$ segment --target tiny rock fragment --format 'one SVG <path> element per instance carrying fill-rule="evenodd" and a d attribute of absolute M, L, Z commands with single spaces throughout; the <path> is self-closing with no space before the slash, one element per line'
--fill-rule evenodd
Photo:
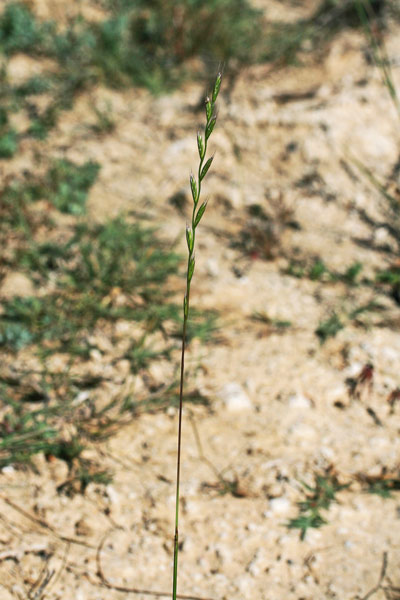
<path fill-rule="evenodd" d="M 220 396 L 224 403 L 226 408 L 230 411 L 234 411 L 247 410 L 252 409 L 253 406 L 251 401 L 246 393 L 240 384 L 236 383 L 229 383 L 224 386 L 221 391 Z"/>

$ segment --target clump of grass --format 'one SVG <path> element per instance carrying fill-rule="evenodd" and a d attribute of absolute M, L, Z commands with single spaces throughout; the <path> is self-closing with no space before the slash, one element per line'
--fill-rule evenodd
<path fill-rule="evenodd" d="M 317 257 L 313 261 L 291 260 L 289 265 L 284 272 L 289 275 L 298 278 L 308 278 L 314 281 L 333 282 L 342 282 L 348 285 L 357 285 L 359 282 L 359 276 L 363 269 L 363 264 L 357 261 L 353 263 L 342 272 L 336 271 L 329 268 L 322 259 Z"/>
<path fill-rule="evenodd" d="M 129 361 L 131 372 L 146 377 L 150 364 L 169 356 L 176 344 L 166 334 L 180 322 L 180 306 L 170 300 L 169 276 L 178 274 L 181 258 L 166 244 L 158 240 L 154 230 L 122 218 L 118 218 L 101 225 L 92 225 L 82 221 L 75 225 L 62 242 L 36 243 L 33 235 L 28 242 L 24 236 L 16 240 L 17 246 L 8 266 L 28 273 L 38 287 L 45 288 L 51 275 L 53 289 L 43 296 L 15 298 L 3 302 L 0 320 L 0 348 L 10 359 L 24 347 L 37 356 L 42 366 L 40 372 L 32 373 L 29 367 L 20 366 L 14 377 L 0 372 L 0 430 L 2 437 L 0 448 L 0 467 L 9 464 L 32 464 L 32 457 L 39 452 L 65 460 L 71 469 L 67 483 L 59 488 L 64 493 L 83 492 L 89 481 L 98 482 L 106 481 L 108 476 L 96 465 L 87 465 L 81 455 L 86 444 L 100 441 L 117 430 L 139 412 L 164 409 L 179 402 L 177 381 L 149 383 L 149 396 L 137 398 L 131 394 L 114 397 L 100 409 L 96 406 L 97 393 L 103 382 L 103 376 L 80 378 L 72 373 L 77 360 L 89 360 L 91 351 L 97 348 L 91 337 L 99 326 L 113 344 L 120 340 L 114 334 L 113 323 L 119 319 L 140 323 L 143 333 L 140 339 L 130 339 L 128 345 L 110 355 L 110 366 L 122 359 Z M 197 314 L 190 335 L 206 338 L 212 330 L 215 317 Z M 46 366 L 46 357 L 61 352 L 68 361 L 63 374 L 52 373 Z M 208 400 L 191 389 L 186 401 L 203 404 Z M 152 346 L 151 335 L 157 332 L 162 334 L 166 344 Z M 18 220 L 7 231 L 13 237 Z M 25 189 L 28 203 L 35 193 Z M 67 440 L 64 434 L 65 424 L 69 425 Z M 76 403 L 76 398 L 83 394 L 83 400 Z"/>
<path fill-rule="evenodd" d="M 16 132 L 14 128 L 9 128 L 0 133 L 0 158 L 7 159 L 13 157 L 17 150 L 18 144 L 18 137 Z"/>
<path fill-rule="evenodd" d="M 309 528 L 318 528 L 327 523 L 327 522 L 320 512 L 328 510 L 332 502 L 334 502 L 336 493 L 350 486 L 347 484 L 340 484 L 335 474 L 329 471 L 324 474 L 316 474 L 314 486 L 301 482 L 305 491 L 305 499 L 297 503 L 300 513 L 298 517 L 290 520 L 286 525 L 290 528 L 300 529 L 300 539 L 303 541 Z"/>
<path fill-rule="evenodd" d="M 3 11 L 0 15 L 0 48 L 5 54 L 10 55 L 17 52 L 40 52 L 45 50 L 46 42 L 49 36 L 54 34 L 54 27 L 50 22 L 40 23 L 28 8 L 23 2 L 12 2 L 6 4 Z"/>
<path fill-rule="evenodd" d="M 52 271 L 55 291 L 43 297 L 17 298 L 4 302 L 2 315 L 0 319 L 0 344 L 14 351 L 32 343 L 41 344 L 47 340 L 47 353 L 59 349 L 80 351 L 87 355 L 91 346 L 85 341 L 90 330 L 94 328 L 100 318 L 111 322 L 121 318 L 144 322 L 149 332 L 161 328 L 163 322 L 169 320 L 178 321 L 178 307 L 168 300 L 168 293 L 165 287 L 168 277 L 178 272 L 180 258 L 175 252 L 170 251 L 155 239 L 155 232 L 117 218 L 103 225 L 91 226 L 84 224 L 79 225 L 71 239 L 63 244 L 59 244 L 56 252 L 53 243 L 37 244 L 33 243 L 16 254 L 16 264 L 25 268 L 37 284 L 45 283 Z M 212 326 L 211 321 L 207 327 L 204 319 L 200 318 L 195 335 L 205 335 L 204 326 L 209 333 Z M 116 305 L 112 300 L 113 289 L 127 298 L 121 305 Z M 135 299 L 130 301 L 131 291 L 135 289 Z"/>
<path fill-rule="evenodd" d="M 10 126 L 9 119 L 7 111 L 5 107 L 0 107 L 0 159 L 7 159 L 12 157 L 16 153 L 18 145 L 18 138 L 17 133 L 14 128 Z"/>
<path fill-rule="evenodd" d="M 322 344 L 331 337 L 335 337 L 339 331 L 343 329 L 345 326 L 335 311 L 327 320 L 320 322 L 315 332 L 319 339 Z"/>
<path fill-rule="evenodd" d="M 354 0 L 359 20 L 363 27 L 368 43 L 368 50 L 372 60 L 380 72 L 383 83 L 387 90 L 398 117 L 400 118 L 400 99 L 392 73 L 392 61 L 388 55 L 382 31 L 382 25 L 379 21 L 379 9 L 382 9 L 384 3 L 370 0 Z M 372 170 L 358 160 L 351 160 L 360 172 L 379 193 L 382 214 L 384 218 L 384 222 L 378 223 L 364 210 L 359 211 L 361 216 L 369 225 L 383 227 L 389 234 L 400 249 L 400 206 L 398 192 L 399 160 L 395 165 L 387 181 L 383 182 Z M 394 293 L 396 296 L 398 290 L 394 289 Z"/>
<path fill-rule="evenodd" d="M 44 140 L 50 129 L 56 125 L 60 112 L 71 107 L 77 94 L 101 82 L 109 86 L 141 85 L 158 94 L 172 89 L 187 77 L 203 77 L 211 62 L 225 62 L 229 74 L 233 79 L 244 65 L 271 61 L 278 65 L 296 62 L 305 53 L 315 52 L 328 39 L 343 27 L 354 26 L 354 2 L 346 2 L 341 6 L 334 0 L 323 1 L 311 17 L 294 23 L 278 22 L 268 23 L 263 19 L 262 12 L 254 8 L 248 0 L 155 0 L 149 4 L 146 0 L 111 0 L 103 3 L 105 17 L 97 23 L 87 22 L 81 17 L 70 20 L 66 28 L 60 29 L 54 21 L 40 21 L 25 2 L 7 2 L 0 14 L 0 53 L 8 57 L 20 51 L 32 56 L 51 58 L 58 66 L 57 70 L 34 76 L 21 85 L 13 86 L 7 82 L 6 66 L 1 73 L 0 100 L 11 111 L 25 110 L 32 122 L 25 132 L 17 132 L 10 126 L 0 131 L 0 158 L 9 158 L 17 152 L 19 138 L 26 134 Z M 99 114 L 95 129 L 105 132 L 112 128 L 112 122 L 105 113 Z M 46 94 L 46 108 L 41 110 L 34 97 Z M 304 42 L 311 47 L 306 51 Z"/>
<path fill-rule="evenodd" d="M 362 473 L 357 474 L 356 478 L 362 485 L 366 492 L 373 494 L 376 494 L 384 498 L 389 498 L 393 497 L 393 492 L 400 491 L 400 471 L 398 467 L 396 469 L 388 470 L 387 468 L 383 467 L 379 475 L 373 476 L 366 475 Z"/>
<path fill-rule="evenodd" d="M 77 215 L 82 215 L 85 211 L 85 204 L 88 192 L 96 179 L 100 168 L 99 164 L 91 161 L 89 161 L 79 166 L 68 160 L 57 160 L 50 169 L 47 175 L 44 185 L 48 188 L 51 200 L 56 208 L 62 212 Z"/>
<path fill-rule="evenodd" d="M 269 332 L 273 333 L 277 332 L 282 333 L 292 327 L 292 322 L 287 320 L 273 318 L 263 311 L 255 311 L 251 316 L 252 320 L 266 325 Z"/>
<path fill-rule="evenodd" d="M 184 0 L 156 0 L 150 4 L 144 0 L 138 0 L 133 3 L 129 0 L 114 0 L 105 4 L 106 17 L 98 23 L 89 23 L 81 18 L 71 20 L 66 30 L 60 31 L 53 21 L 39 21 L 27 6 L 19 2 L 10 2 L 0 16 L 0 51 L 9 56 L 17 52 L 28 52 L 34 55 L 51 57 L 60 64 L 60 77 L 53 78 L 59 101 L 63 104 L 79 90 L 101 80 L 113 86 L 131 83 L 147 87 L 157 94 L 178 84 L 188 72 L 186 65 L 193 57 L 198 57 L 206 64 L 223 61 L 237 65 L 255 61 L 262 36 L 261 12 L 252 7 L 248 0 L 208 0 L 204 2 Z"/>
<path fill-rule="evenodd" d="M 184 371 L 186 336 L 190 305 L 190 295 L 191 283 L 195 267 L 195 246 L 196 230 L 205 212 L 207 205 L 207 200 L 199 206 L 201 194 L 202 183 L 213 161 L 213 155 L 206 160 L 208 141 L 214 129 L 216 123 L 215 104 L 221 87 L 221 74 L 218 74 L 213 89 L 211 98 L 207 97 L 205 105 L 206 122 L 204 136 L 199 131 L 197 135 L 197 142 L 199 157 L 199 162 L 197 178 L 192 174 L 190 178 L 190 185 L 193 202 L 191 224 L 186 226 L 186 239 L 188 250 L 188 257 L 186 279 L 186 291 L 183 304 L 183 323 L 180 380 L 177 456 L 176 497 L 175 524 L 173 574 L 173 584 L 172 599 L 176 600 L 177 594 L 179 539 L 179 534 L 178 530 L 179 522 L 180 484 L 181 450 L 182 419 L 183 403 Z"/>
<path fill-rule="evenodd" d="M 368 302 L 347 310 L 342 310 L 340 315 L 334 311 L 329 318 L 320 322 L 315 332 L 322 345 L 329 337 L 335 337 L 347 324 L 351 323 L 356 326 L 364 327 L 368 327 L 368 321 L 364 320 L 365 315 L 375 312 L 381 312 L 385 310 L 385 306 L 374 300 Z"/>
<path fill-rule="evenodd" d="M 78 216 L 85 214 L 85 205 L 88 193 L 95 181 L 100 169 L 100 165 L 92 161 L 87 161 L 81 165 L 65 159 L 52 161 L 48 170 L 43 176 L 35 176 L 29 173 L 5 186 L 0 191 L 0 213 L 2 217 L 0 228 L 4 225 L 10 225 L 15 228 L 20 228 L 25 235 L 33 230 L 32 226 L 33 220 L 30 216 L 30 205 L 39 199 L 47 200 L 62 212 Z M 42 223 L 47 220 L 41 215 Z"/>
<path fill-rule="evenodd" d="M 57 488 L 59 492 L 71 494 L 77 492 L 84 493 L 89 483 L 109 483 L 111 475 L 96 464 L 82 457 L 82 453 L 85 448 L 84 440 L 88 440 L 90 431 L 102 430 L 103 436 L 109 428 L 94 410 L 84 416 L 82 408 L 75 407 L 68 396 L 56 399 L 53 393 L 47 394 L 46 388 L 50 388 L 44 380 L 40 384 L 36 384 L 34 389 L 23 391 L 17 381 L 9 381 L 9 388 L 3 381 L 0 388 L 2 398 L 0 422 L 1 441 L 0 446 L 0 468 L 9 465 L 30 465 L 34 467 L 32 460 L 35 454 L 43 453 L 49 461 L 59 458 L 67 463 L 69 471 L 68 479 Z M 69 424 L 68 438 L 59 423 L 63 422 Z M 79 419 L 79 426 L 74 428 L 73 423 Z"/>
<path fill-rule="evenodd" d="M 94 58 L 96 65 L 104 74 L 107 79 L 117 83 L 127 77 L 157 93 L 179 82 L 187 70 L 184 65 L 193 58 L 198 56 L 206 65 L 210 62 L 231 61 L 242 64 L 255 61 L 255 49 L 260 45 L 257 40 L 261 38 L 261 12 L 253 8 L 247 0 L 216 0 L 204 2 L 183 0 L 155 0 L 150 4 L 144 0 L 133 3 L 126 0 L 118 0 L 111 3 L 111 16 L 95 31 L 96 43 Z"/>

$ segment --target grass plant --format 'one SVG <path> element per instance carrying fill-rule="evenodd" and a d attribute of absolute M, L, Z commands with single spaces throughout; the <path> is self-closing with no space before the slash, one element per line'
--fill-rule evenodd
<path fill-rule="evenodd" d="M 207 97 L 205 102 L 206 122 L 204 133 L 198 132 L 197 137 L 197 144 L 199 156 L 199 162 L 197 178 L 191 173 L 190 178 L 190 185 L 193 202 L 191 224 L 186 226 L 186 239 L 188 250 L 188 257 L 186 279 L 186 290 L 183 305 L 183 324 L 181 357 L 178 423 L 177 457 L 176 492 L 175 525 L 173 571 L 173 580 L 172 599 L 176 600 L 177 596 L 179 541 L 179 515 L 180 493 L 180 478 L 181 460 L 183 395 L 184 387 L 184 371 L 187 325 L 189 316 L 191 283 L 195 267 L 195 244 L 196 230 L 205 212 L 207 205 L 207 200 L 199 206 L 201 194 L 202 183 L 213 161 L 213 156 L 206 158 L 208 141 L 214 129 L 217 118 L 215 111 L 215 105 L 221 86 L 221 73 L 219 73 L 215 81 L 211 97 Z"/>
<path fill-rule="evenodd" d="M 370 0 L 355 0 L 358 16 L 364 30 L 372 60 L 379 70 L 383 83 L 387 90 L 397 115 L 400 120 L 400 97 L 397 90 L 392 71 L 392 64 L 386 48 L 383 34 L 379 25 L 377 11 L 377 3 Z M 382 208 L 386 221 L 378 225 L 384 227 L 400 249 L 400 205 L 398 195 L 398 185 L 399 161 L 394 167 L 388 182 L 384 183 L 365 165 L 356 159 L 352 159 L 353 163 L 380 195 Z M 364 211 L 361 216 L 371 225 L 375 222 Z"/>
<path fill-rule="evenodd" d="M 305 499 L 297 503 L 300 511 L 299 516 L 289 521 L 287 525 L 290 528 L 296 528 L 300 529 L 300 539 L 304 541 L 308 528 L 319 528 L 327 522 L 320 511 L 328 510 L 332 502 L 334 502 L 336 493 L 350 486 L 347 484 L 340 484 L 336 475 L 328 471 L 327 473 L 315 475 L 315 481 L 314 485 L 310 485 L 304 482 L 301 483 L 305 491 Z"/>

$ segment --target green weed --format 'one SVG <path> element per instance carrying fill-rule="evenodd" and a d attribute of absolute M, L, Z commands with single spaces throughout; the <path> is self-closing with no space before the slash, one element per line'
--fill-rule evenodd
<path fill-rule="evenodd" d="M 393 286 L 400 284 L 400 268 L 394 267 L 390 269 L 381 270 L 376 273 L 375 281 L 378 283 L 386 283 Z"/>
<path fill-rule="evenodd" d="M 323 47 L 323 43 L 342 28 L 359 24 L 354 20 L 355 2 L 348 2 L 341 6 L 334 0 L 323 1 L 311 18 L 294 23 L 267 23 L 262 17 L 262 12 L 252 7 L 248 0 L 178 0 L 155 0 L 150 4 L 144 0 L 111 0 L 105 5 L 106 15 L 103 21 L 91 24 L 80 17 L 70 20 L 66 28 L 60 29 L 54 21 L 40 21 L 24 2 L 8 2 L 0 15 L 0 52 L 9 57 L 18 52 L 25 52 L 32 56 L 52 58 L 57 64 L 58 70 L 39 76 L 33 76 L 21 85 L 13 87 L 7 83 L 7 68 L 3 68 L 0 96 L 8 110 L 25 110 L 32 121 L 27 132 L 15 132 L 12 128 L 0 131 L 0 158 L 11 158 L 17 150 L 19 136 L 25 134 L 43 140 L 55 125 L 61 111 L 71 108 L 77 94 L 101 82 L 109 86 L 137 85 L 146 87 L 156 94 L 171 90 L 187 77 L 203 77 L 210 64 L 224 63 L 228 74 L 234 77 L 244 65 L 269 61 L 278 65 L 297 61 L 307 42 L 313 51 Z M 103 111 L 99 111 L 94 129 L 98 132 L 107 132 L 113 128 L 112 119 Z M 51 100 L 43 111 L 38 110 L 31 98 L 45 93 Z"/>
<path fill-rule="evenodd" d="M 178 403 L 177 381 L 163 382 L 149 392 L 149 398 L 122 397 L 114 398 L 100 410 L 96 408 L 95 393 L 103 378 L 79 380 L 69 373 L 75 359 L 88 359 L 95 346 L 88 340 L 99 322 L 113 343 L 112 323 L 119 319 L 143 323 L 143 335 L 109 361 L 128 359 L 132 373 L 146 373 L 151 363 L 169 355 L 175 344 L 165 333 L 165 324 L 180 323 L 180 307 L 169 300 L 168 276 L 178 274 L 181 259 L 170 247 L 158 240 L 154 231 L 119 217 L 102 225 L 77 224 L 64 242 L 56 244 L 50 241 L 38 245 L 32 236 L 28 242 L 23 238 L 14 256 L 14 267 L 26 270 L 38 286 L 45 284 L 51 274 L 54 290 L 43 297 L 16 298 L 3 302 L 0 320 L 0 347 L 9 354 L 30 346 L 42 361 L 55 352 L 67 353 L 69 367 L 60 375 L 49 372 L 43 367 L 39 381 L 29 382 L 29 374 L 18 373 L 15 379 L 0 376 L 2 383 L 0 394 L 0 428 L 5 432 L 0 450 L 0 465 L 24 463 L 31 463 L 32 456 L 39 452 L 65 460 L 74 470 L 66 483 L 59 488 L 64 493 L 84 491 L 89 481 L 106 481 L 109 475 L 96 468 L 88 471 L 80 454 L 87 442 L 98 442 L 114 432 L 141 410 L 157 410 Z M 197 314 L 191 335 L 208 338 L 216 320 Z M 23 187 L 14 191 L 17 197 L 26 196 L 28 205 L 36 195 L 35 188 Z M 147 336 L 159 330 L 165 338 L 165 345 L 154 347 Z M 75 433 L 67 443 L 63 438 L 64 423 L 74 423 Z M 95 392 L 77 406 L 73 402 L 79 393 Z M 207 402 L 200 394 L 193 392 L 187 395 L 190 402 Z M 121 303 L 114 300 L 121 297 L 125 298 Z"/>
<path fill-rule="evenodd" d="M 305 492 L 305 499 L 297 503 L 300 513 L 298 517 L 290 520 L 286 525 L 290 528 L 300 529 L 300 539 L 303 541 L 309 528 L 318 528 L 327 523 L 321 512 L 329 509 L 332 502 L 334 502 L 336 494 L 340 491 L 349 487 L 349 484 L 340 484 L 337 478 L 334 474 L 328 472 L 323 475 L 315 475 L 314 487 L 302 482 Z"/>
<path fill-rule="evenodd" d="M 393 478 L 391 479 L 385 479 L 381 481 L 375 481 L 370 483 L 368 490 L 369 493 L 375 494 L 379 495 L 384 498 L 388 498 L 392 497 L 392 491 L 400 491 L 400 478 Z"/>
<path fill-rule="evenodd" d="M 389 498 L 393 497 L 393 492 L 400 491 L 400 473 L 398 468 L 389 472 L 386 468 L 382 468 L 381 474 L 375 476 L 371 476 L 360 473 L 356 477 L 361 484 L 365 491 L 372 494 L 376 494 L 384 498 Z"/>
<path fill-rule="evenodd" d="M 80 166 L 77 165 L 68 160 L 57 160 L 50 169 L 44 182 L 48 194 L 50 199 L 57 209 L 63 212 L 75 215 L 82 215 L 85 211 L 85 204 L 88 192 L 96 179 L 100 168 L 99 164 L 91 161 L 88 161 Z"/>
<path fill-rule="evenodd" d="M 344 328 L 344 325 L 339 317 L 335 312 L 326 320 L 320 322 L 315 332 L 320 340 L 321 344 L 325 342 L 328 338 L 336 336 L 338 332 Z"/>
<path fill-rule="evenodd" d="M 92 108 L 96 119 L 95 123 L 90 127 L 96 134 L 103 135 L 111 133 L 115 128 L 116 123 L 112 115 L 112 109 L 110 103 L 106 103 L 104 107 L 100 108 L 100 107 L 96 105 Z"/>
<path fill-rule="evenodd" d="M 340 317 L 335 311 L 327 320 L 320 322 L 315 332 L 322 344 L 330 337 L 335 337 L 339 331 L 343 329 L 349 322 L 356 326 L 364 327 L 368 327 L 368 322 L 363 317 L 367 314 L 385 310 L 384 306 L 374 300 L 373 300 L 366 303 L 347 310 L 342 312 Z"/>
<path fill-rule="evenodd" d="M 54 34 L 54 26 L 50 23 L 40 23 L 33 15 L 26 5 L 21 2 L 6 3 L 3 11 L 0 15 L 0 50 L 9 55 L 18 52 L 40 52 L 44 50 L 43 46 L 50 35 Z"/>
<path fill-rule="evenodd" d="M 18 138 L 17 133 L 14 128 L 9 128 L 0 133 L 0 159 L 5 159 L 12 158 L 17 151 L 18 143 Z"/>
<path fill-rule="evenodd" d="M 297 278 L 301 278 L 305 277 L 314 281 L 335 282 L 341 281 L 349 285 L 357 285 L 359 282 L 359 275 L 361 274 L 363 267 L 362 263 L 357 261 L 352 264 L 343 272 L 339 272 L 328 268 L 324 261 L 319 258 L 315 258 L 310 264 L 308 261 L 300 261 L 292 260 L 287 268 L 284 272 L 287 274 Z"/>
<path fill-rule="evenodd" d="M 270 328 L 272 332 L 276 331 L 281 332 L 279 331 L 284 331 L 291 327 L 292 325 L 291 321 L 271 318 L 269 315 L 264 312 L 256 311 L 251 316 L 252 320 L 262 323 L 266 325 Z"/>

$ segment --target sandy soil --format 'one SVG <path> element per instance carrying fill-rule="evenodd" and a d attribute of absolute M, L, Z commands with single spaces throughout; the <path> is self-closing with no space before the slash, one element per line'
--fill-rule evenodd
<path fill-rule="evenodd" d="M 185 408 L 179 593 L 218 600 L 284 600 L 362 599 L 379 581 L 383 560 L 387 560 L 380 588 L 373 595 L 376 600 L 399 597 L 400 577 L 400 506 L 398 494 L 388 499 L 367 493 L 355 479 L 357 473 L 372 476 L 398 468 L 400 460 L 400 404 L 391 409 L 386 399 L 400 384 L 399 307 L 392 299 L 367 287 L 298 279 L 283 273 L 291 258 L 320 258 L 332 269 L 342 272 L 357 260 L 363 264 L 363 276 L 385 267 L 390 259 L 381 246 L 392 243 L 382 227 L 371 227 L 360 218 L 360 208 L 380 220 L 379 196 L 351 163 L 355 157 L 385 180 L 399 157 L 400 129 L 396 114 L 377 70 L 365 61 L 365 40 L 359 32 L 344 32 L 332 44 L 322 64 L 272 71 L 268 65 L 245 70 L 230 91 L 221 93 L 218 124 L 211 144 L 216 151 L 215 166 L 205 186 L 210 205 L 199 232 L 192 303 L 200 308 L 215 308 L 221 313 L 221 329 L 217 342 L 190 345 L 187 369 L 196 386 L 210 399 L 210 408 Z M 171 584 L 177 415 L 173 408 L 166 413 L 143 415 L 100 447 L 88 450 L 115 473 L 113 483 L 104 488 L 90 483 L 85 495 L 62 496 L 55 489 L 67 476 L 65 463 L 36 458 L 37 474 L 6 467 L 0 475 L 0 598 L 26 598 L 35 581 L 54 570 L 55 574 L 38 598 L 49 600 L 111 600 L 130 597 L 147 598 L 146 590 L 169 593 Z M 184 219 L 167 200 L 182 190 L 189 197 L 187 175 L 197 164 L 195 134 L 204 117 L 194 110 L 204 90 L 194 83 L 170 95 L 154 99 L 144 90 L 114 91 L 99 89 L 80 97 L 73 111 L 64 114 L 49 141 L 54 156 L 68 148 L 67 158 L 102 162 L 100 177 L 90 193 L 89 210 L 95 220 L 132 209 L 144 209 L 159 222 L 164 237 L 172 241 L 180 234 L 184 252 Z M 309 529 L 304 540 L 285 524 L 298 515 L 297 503 L 304 498 L 301 480 L 313 485 L 315 473 L 330 473 L 352 486 L 337 493 L 335 502 L 323 515 L 328 523 L 319 529 Z M 385 313 L 369 312 L 364 328 L 350 320 L 339 334 L 321 346 L 314 329 L 335 310 L 342 316 L 374 299 L 385 305 Z M 246 226 L 248 239 L 256 235 L 246 208 L 257 203 L 276 218 L 272 231 L 249 257 L 231 246 Z M 107 137 L 97 137 L 82 125 L 90 119 L 92 102 L 111 103 L 117 129 Z M 358 378 L 366 364 L 374 365 L 371 384 L 359 382 L 355 396 L 349 394 L 348 378 Z M 388 33 L 388 53 L 397 63 L 400 55 L 399 28 Z M 17 171 L 32 159 L 35 148 L 28 145 L 22 157 L 0 169 Z M 252 319 L 255 311 L 292 324 L 284 330 Z M 221 476 L 232 484 L 235 494 L 221 494 Z M 160 364 L 154 377 L 171 376 L 171 365 Z M 296 230 L 285 225 L 285 213 L 298 223 Z M 400 90 L 400 73 L 393 70 Z"/>

